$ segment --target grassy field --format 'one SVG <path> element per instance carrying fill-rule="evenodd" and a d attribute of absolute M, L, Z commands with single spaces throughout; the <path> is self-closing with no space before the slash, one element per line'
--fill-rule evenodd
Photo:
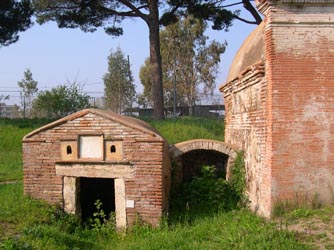
<path fill-rule="evenodd" d="M 0 183 L 0 198 L 0 249 L 126 249 L 178 249 L 182 250 L 193 249 L 311 249 L 322 246 L 326 249 L 331 249 L 331 235 L 324 235 L 324 230 L 315 230 L 318 218 L 324 223 L 332 223 L 332 209 L 314 210 L 302 209 L 287 213 L 273 222 L 268 222 L 256 216 L 246 209 L 236 209 L 226 212 L 217 210 L 210 213 L 203 213 L 194 217 L 186 211 L 178 217 L 163 220 L 160 228 L 153 228 L 140 222 L 125 233 L 115 232 L 114 226 L 112 222 L 102 225 L 94 224 L 89 227 L 83 226 L 76 217 L 64 214 L 59 208 L 49 206 L 43 202 L 34 200 L 23 196 L 21 150 L 21 137 L 46 121 L 18 121 L 0 120 Z M 206 138 L 223 140 L 223 121 L 185 117 L 176 121 L 151 122 L 171 144 L 185 140 L 199 138 Z M 315 234 L 301 230 L 292 231 L 294 225 L 300 225 L 302 229 L 307 226 L 306 221 L 314 221 L 311 225 Z M 16 181 L 9 183 L 3 182 Z"/>
<path fill-rule="evenodd" d="M 113 225 L 107 225 L 101 228 L 85 228 L 80 225 L 75 217 L 65 215 L 58 209 L 22 196 L 22 183 L 16 184 L 4 185 L 0 187 L 0 195 L 3 201 L 0 205 L 0 248 L 5 249 L 119 249 L 146 249 L 171 249 L 189 250 L 198 249 L 270 249 L 309 249 L 304 245 L 297 241 L 294 235 L 285 230 L 279 230 L 274 223 L 269 223 L 246 210 L 241 210 L 212 214 L 208 216 L 203 216 L 189 222 L 166 221 L 158 228 L 152 228 L 146 225 L 138 225 L 131 229 L 127 234 L 115 232 Z"/>
<path fill-rule="evenodd" d="M 156 122 L 157 121 L 149 121 L 164 137 L 170 144 L 174 144 L 180 142 L 192 139 L 200 139 L 202 138 L 219 140 L 224 141 L 224 129 L 223 120 L 219 119 L 214 119 L 195 117 L 180 117 L 174 121 L 173 119 Z"/>
<path fill-rule="evenodd" d="M 48 121 L 38 120 L 28 120 L 24 121 L 22 120 L 18 120 L 0 119 L 0 178 L 0 182 L 5 181 L 18 180 L 22 180 L 22 162 L 21 141 L 23 136 L 32 130 L 46 123 Z"/>

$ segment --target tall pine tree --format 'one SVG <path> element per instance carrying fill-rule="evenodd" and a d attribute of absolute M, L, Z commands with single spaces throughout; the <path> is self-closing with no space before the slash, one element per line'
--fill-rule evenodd
<path fill-rule="evenodd" d="M 130 68 L 129 61 L 124 55 L 121 49 L 119 47 L 115 52 L 111 52 L 108 58 L 108 73 L 105 74 L 103 78 L 105 87 L 105 104 L 107 108 L 121 114 L 126 108 L 131 108 L 134 101 L 135 95 L 135 87 L 133 83 L 133 79 L 132 74 Z"/>

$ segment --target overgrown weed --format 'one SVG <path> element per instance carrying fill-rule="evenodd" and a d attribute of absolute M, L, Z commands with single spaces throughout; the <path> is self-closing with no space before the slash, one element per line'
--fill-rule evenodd
<path fill-rule="evenodd" d="M 298 214 L 306 216 L 310 214 L 314 211 L 319 209 L 323 207 L 323 205 L 321 201 L 320 202 L 319 194 L 315 193 L 310 199 L 308 194 L 300 195 L 302 194 L 296 194 L 294 199 L 292 200 L 279 200 L 275 202 L 273 210 L 273 217 L 281 217 L 287 214 L 292 213 Z"/>
<path fill-rule="evenodd" d="M 209 216 L 219 211 L 229 211 L 237 208 L 239 198 L 235 190 L 225 179 L 215 177 L 215 166 L 202 166 L 201 175 L 193 177 L 192 181 L 181 184 L 177 189 L 172 191 L 171 206 L 171 213 L 170 215 L 172 220 L 176 218 L 188 223 L 192 220 L 198 217 Z"/>

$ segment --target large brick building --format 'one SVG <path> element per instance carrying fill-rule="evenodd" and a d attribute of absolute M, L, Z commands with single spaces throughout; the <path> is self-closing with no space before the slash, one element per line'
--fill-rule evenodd
<path fill-rule="evenodd" d="M 292 202 L 316 200 L 324 203 L 333 202 L 334 196 L 334 78 L 334 0 L 256 0 L 257 8 L 264 14 L 264 21 L 248 38 L 242 46 L 235 58 L 226 83 L 219 89 L 224 93 L 226 113 L 226 142 L 233 144 L 244 150 L 247 171 L 248 191 L 252 209 L 265 216 L 270 217 L 276 202 L 288 200 Z"/>
<path fill-rule="evenodd" d="M 65 211 L 76 214 L 81 214 L 84 218 L 92 215 L 95 208 L 93 203 L 98 199 L 102 202 L 105 213 L 115 212 L 117 228 L 124 227 L 128 224 L 132 224 L 139 219 L 157 226 L 168 207 L 168 201 L 170 182 L 170 162 L 168 152 L 168 144 L 151 126 L 144 122 L 133 118 L 121 116 L 111 112 L 92 109 L 86 109 L 51 123 L 32 132 L 24 137 L 23 144 L 24 192 L 35 198 L 43 199 L 52 204 L 58 204 L 64 207 Z"/>

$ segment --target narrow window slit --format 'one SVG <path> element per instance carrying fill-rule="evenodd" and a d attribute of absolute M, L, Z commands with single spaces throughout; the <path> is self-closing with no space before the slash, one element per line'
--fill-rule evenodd
<path fill-rule="evenodd" d="M 110 148 L 110 152 L 112 153 L 116 153 L 116 149 L 115 145 L 112 145 Z"/>
<path fill-rule="evenodd" d="M 66 149 L 67 155 L 73 154 L 72 153 L 72 149 L 70 145 L 68 145 Z"/>

